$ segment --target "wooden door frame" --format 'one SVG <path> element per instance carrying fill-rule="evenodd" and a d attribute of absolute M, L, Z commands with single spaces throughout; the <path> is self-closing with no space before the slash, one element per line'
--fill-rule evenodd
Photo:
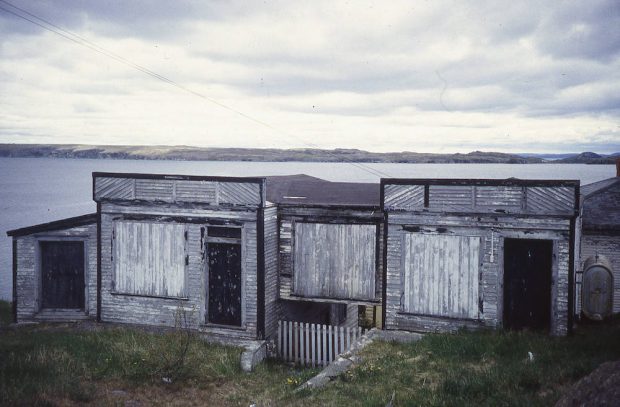
<path fill-rule="evenodd" d="M 498 252 L 498 291 L 497 289 L 498 299 L 497 304 L 498 310 L 497 317 L 499 326 L 505 327 L 504 304 L 505 300 L 504 296 L 505 278 L 504 262 L 505 258 L 505 239 L 520 240 L 530 240 L 547 241 L 551 243 L 551 263 L 550 290 L 549 323 L 549 334 L 553 334 L 557 326 L 557 322 L 554 316 L 557 305 L 558 294 L 557 289 L 558 271 L 558 244 L 557 237 L 550 236 L 549 233 L 541 232 L 535 232 L 526 236 L 516 233 L 503 233 L 499 236 L 500 244 Z"/>
<path fill-rule="evenodd" d="M 246 239 L 246 231 L 243 225 L 227 225 L 205 224 L 204 240 L 202 250 L 204 254 L 204 265 L 203 269 L 204 277 L 204 285 L 203 290 L 204 306 L 203 310 L 204 316 L 200 319 L 205 326 L 228 329 L 243 330 L 247 330 L 246 309 L 247 304 L 246 297 L 246 287 L 247 271 L 245 266 L 247 257 Z M 209 243 L 232 244 L 239 245 L 241 250 L 240 268 L 241 290 L 241 323 L 239 326 L 235 325 L 226 325 L 213 323 L 209 321 L 209 281 L 210 273 L 208 261 L 208 247 Z M 241 239 L 214 237 L 208 237 L 208 231 L 209 226 L 214 227 L 225 227 L 241 229 Z"/>
<path fill-rule="evenodd" d="M 35 274 L 37 278 L 35 290 L 36 294 L 35 312 L 37 313 L 45 309 L 42 307 L 43 299 L 42 263 L 41 248 L 41 242 L 82 242 L 83 246 L 83 254 L 84 262 L 83 266 L 84 292 L 84 306 L 80 310 L 86 314 L 89 310 L 88 306 L 89 302 L 89 289 L 88 291 L 89 273 L 88 245 L 89 237 L 87 236 L 67 236 L 45 235 L 39 235 L 35 237 Z"/>

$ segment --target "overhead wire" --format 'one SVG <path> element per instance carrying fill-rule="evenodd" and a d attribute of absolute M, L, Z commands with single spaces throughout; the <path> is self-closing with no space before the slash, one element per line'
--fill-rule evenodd
<path fill-rule="evenodd" d="M 295 139 L 310 147 L 319 149 L 318 145 L 306 141 L 288 132 L 281 130 L 262 120 L 256 118 L 204 94 L 193 90 L 147 68 L 131 61 L 90 41 L 49 21 L 11 3 L 5 0 L 0 0 L 0 3 L 4 3 L 15 10 L 10 10 L 0 5 L 0 9 L 8 13 L 31 23 L 75 43 L 105 56 L 163 82 L 178 89 L 200 98 L 227 110 L 231 111 L 244 118 L 283 136 Z M 355 167 L 378 177 L 390 177 L 390 175 L 382 171 L 373 168 L 362 163 L 356 162 L 326 150 L 321 150 L 325 153 Z"/>

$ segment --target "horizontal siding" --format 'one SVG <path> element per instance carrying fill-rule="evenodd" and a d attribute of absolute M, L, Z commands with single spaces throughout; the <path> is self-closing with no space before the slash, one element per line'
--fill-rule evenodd
<path fill-rule="evenodd" d="M 175 194 L 175 202 L 197 202 L 213 204 L 217 205 L 217 183 L 205 181 L 176 181 Z"/>
<path fill-rule="evenodd" d="M 455 186 L 431 185 L 429 188 L 429 208 L 433 209 L 448 210 L 452 211 L 471 210 L 473 207 L 473 187 L 469 186 Z"/>

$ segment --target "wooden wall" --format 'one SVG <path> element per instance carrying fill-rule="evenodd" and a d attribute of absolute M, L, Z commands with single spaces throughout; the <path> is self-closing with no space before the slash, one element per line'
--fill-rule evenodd
<path fill-rule="evenodd" d="M 389 181 L 384 186 L 384 208 L 389 211 L 400 210 L 424 210 L 432 212 L 508 213 L 515 214 L 548 215 L 558 215 L 573 216 L 575 209 L 575 189 L 577 184 L 566 182 L 564 186 L 560 181 L 556 186 L 539 184 L 526 185 L 523 180 L 521 185 L 486 185 L 482 182 L 477 183 L 465 181 L 458 183 L 434 183 L 427 180 L 413 181 L 413 184 L 400 183 L 391 185 Z"/>
<path fill-rule="evenodd" d="M 264 251 L 265 273 L 265 338 L 273 338 L 277 334 L 278 318 L 280 314 L 280 304 L 278 301 L 278 216 L 277 207 L 273 206 L 264 209 Z"/>
<path fill-rule="evenodd" d="M 551 334 L 564 335 L 568 332 L 569 312 L 569 275 L 571 255 L 571 220 L 577 213 L 576 201 L 578 182 L 569 181 L 473 180 L 382 180 L 383 205 L 388 218 L 386 265 L 385 325 L 387 329 L 401 329 L 417 331 L 449 331 L 463 328 L 501 327 L 503 322 L 503 261 L 504 239 L 510 238 L 551 240 L 553 247 L 551 309 Z"/>
<path fill-rule="evenodd" d="M 75 240 L 84 242 L 85 256 L 85 314 L 93 318 L 96 318 L 97 300 L 97 224 L 93 223 L 88 225 L 80 226 L 13 237 L 17 244 L 17 278 L 16 282 L 17 302 L 17 322 L 32 320 L 41 309 L 41 277 L 39 251 L 39 241 Z"/>
<path fill-rule="evenodd" d="M 551 313 L 552 317 L 551 332 L 558 335 L 566 334 L 568 327 L 568 301 L 569 235 L 570 221 L 551 219 L 545 221 L 538 219 L 518 218 L 507 219 L 485 216 L 442 216 L 431 214 L 389 213 L 388 217 L 386 309 L 386 328 L 419 331 L 450 331 L 462 328 L 501 327 L 503 311 L 503 243 L 505 238 L 538 239 L 552 240 L 554 248 L 554 258 L 552 268 L 553 288 Z M 412 258 L 405 243 L 414 236 L 453 236 L 468 239 L 480 239 L 479 262 L 474 270 L 469 257 L 459 257 L 459 270 L 470 270 L 478 273 L 477 315 L 469 308 L 451 313 L 443 309 L 451 304 L 444 301 L 447 297 L 444 291 L 423 292 L 429 304 L 424 312 L 407 312 L 403 302 L 407 297 L 404 292 L 406 283 L 404 276 L 405 262 Z M 469 276 L 468 285 L 476 281 L 476 276 Z"/>
<path fill-rule="evenodd" d="M 94 197 L 101 205 L 101 317 L 102 321 L 169 326 L 178 326 L 178 313 L 185 313 L 188 318 L 189 326 L 209 334 L 228 338 L 253 339 L 257 337 L 258 311 L 257 306 L 258 284 L 257 278 L 258 264 L 258 227 L 259 208 L 264 201 L 263 195 L 264 185 L 257 181 L 242 182 L 183 179 L 102 176 L 94 175 Z M 155 295 L 132 292 L 122 292 L 117 289 L 114 243 L 115 226 L 120 222 L 141 223 L 149 230 L 183 231 L 186 237 L 183 246 L 182 264 L 176 267 L 184 273 L 182 280 L 175 281 L 173 289 L 154 286 L 152 291 Z M 241 326 L 230 327 L 206 323 L 208 300 L 208 276 L 205 251 L 207 242 L 214 240 L 206 235 L 209 226 L 232 226 L 241 228 Z M 163 260 L 165 251 L 149 248 L 150 255 L 160 254 Z M 273 214 L 269 213 L 269 221 L 274 222 Z M 163 280 L 157 277 L 153 282 Z"/>
<path fill-rule="evenodd" d="M 382 212 L 377 211 L 348 208 L 318 208 L 296 207 L 280 207 L 279 235 L 279 295 L 281 299 L 289 300 L 335 302 L 376 303 L 380 301 L 382 289 L 382 269 L 381 265 L 382 247 L 379 243 L 381 238 L 373 240 L 375 244 L 372 250 L 362 250 L 361 241 L 356 243 L 355 253 L 357 264 L 365 264 L 367 272 L 372 265 L 372 281 L 368 281 L 364 288 L 368 289 L 363 298 L 354 296 L 347 292 L 335 292 L 330 294 L 300 291 L 296 292 L 294 286 L 295 273 L 299 270 L 296 265 L 295 256 L 300 256 L 302 252 L 296 252 L 295 245 L 296 239 L 295 232 L 300 230 L 304 232 L 321 230 L 327 225 L 364 225 L 360 230 L 367 232 L 370 228 L 381 233 Z M 329 246 L 331 250 L 339 246 L 326 242 L 328 228 L 324 228 L 324 237 L 316 236 L 307 242 Z M 346 279 L 346 272 L 332 276 L 335 279 Z M 319 261 L 328 259 L 332 256 L 327 256 Z M 344 227 L 349 226 L 337 226 L 334 230 Z M 358 256 L 365 256 L 362 260 Z M 356 278 L 356 281 L 363 282 Z M 315 248 L 311 248 L 313 253 Z"/>
<path fill-rule="evenodd" d="M 169 179 L 120 177 L 103 175 L 94 177 L 94 201 L 105 200 L 130 200 L 153 201 L 173 203 L 199 203 L 217 206 L 230 206 L 234 205 L 259 206 L 264 200 L 261 194 L 261 184 L 257 182 L 242 182 L 218 180 L 208 180 L 174 179 L 173 175 Z"/>

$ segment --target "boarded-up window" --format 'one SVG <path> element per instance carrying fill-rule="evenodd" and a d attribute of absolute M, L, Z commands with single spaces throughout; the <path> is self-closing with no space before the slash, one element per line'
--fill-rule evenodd
<path fill-rule="evenodd" d="M 122 293 L 145 295 L 180 297 L 185 296 L 185 266 L 186 262 L 185 243 L 185 226 L 180 224 L 166 223 L 153 223 L 129 221 L 120 221 L 115 223 L 114 255 L 115 267 L 115 291 Z"/>
<path fill-rule="evenodd" d="M 478 274 L 479 264 L 480 237 L 432 235 L 423 235 L 411 233 L 406 233 L 403 239 L 402 259 L 403 275 L 403 293 L 401 307 L 404 312 L 426 315 L 478 319 L 479 278 Z"/>
<path fill-rule="evenodd" d="M 371 300 L 375 298 L 376 242 L 376 225 L 296 223 L 294 231 L 294 294 L 310 297 L 322 297 L 338 299 L 350 299 Z"/>

